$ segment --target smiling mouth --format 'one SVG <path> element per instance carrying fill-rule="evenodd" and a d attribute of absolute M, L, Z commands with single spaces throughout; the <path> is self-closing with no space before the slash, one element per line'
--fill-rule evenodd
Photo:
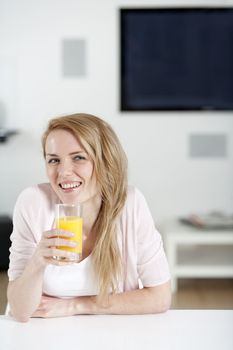
<path fill-rule="evenodd" d="M 59 187 L 64 190 L 69 190 L 79 188 L 82 184 L 82 182 L 73 182 L 69 183 L 59 183 Z"/>

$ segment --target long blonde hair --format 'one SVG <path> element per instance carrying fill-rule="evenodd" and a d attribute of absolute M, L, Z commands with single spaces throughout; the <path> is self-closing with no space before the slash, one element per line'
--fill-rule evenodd
<path fill-rule="evenodd" d="M 115 293 L 117 290 L 119 278 L 122 277 L 122 264 L 117 237 L 117 221 L 125 203 L 127 194 L 127 159 L 124 151 L 116 134 L 108 123 L 97 117 L 89 114 L 79 113 L 52 119 L 42 137 L 42 144 L 45 157 L 45 146 L 47 137 L 50 132 L 55 129 L 63 129 L 72 133 L 85 149 L 94 163 L 94 169 L 97 180 L 100 187 L 102 199 L 101 207 L 96 221 L 94 225 L 97 235 L 95 244 L 92 255 L 93 263 L 99 284 L 99 301 L 105 300 L 110 291 Z"/>

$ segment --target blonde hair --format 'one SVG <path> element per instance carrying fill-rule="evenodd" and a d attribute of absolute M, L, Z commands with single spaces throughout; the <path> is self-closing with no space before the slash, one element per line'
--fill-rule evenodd
<path fill-rule="evenodd" d="M 89 114 L 79 113 L 52 119 L 49 123 L 47 129 L 44 133 L 42 139 L 43 152 L 45 157 L 45 146 L 47 137 L 50 132 L 55 129 L 63 129 L 72 133 L 82 145 L 88 153 L 94 164 L 94 169 L 98 184 L 100 188 L 102 199 L 101 207 L 96 221 L 94 225 L 97 236 L 92 255 L 93 263 L 99 284 L 99 300 L 104 301 L 109 293 L 117 291 L 119 278 L 122 278 L 122 263 L 117 238 L 117 221 L 125 203 L 127 194 L 127 159 L 124 151 L 116 134 L 108 123 L 97 117 Z"/>

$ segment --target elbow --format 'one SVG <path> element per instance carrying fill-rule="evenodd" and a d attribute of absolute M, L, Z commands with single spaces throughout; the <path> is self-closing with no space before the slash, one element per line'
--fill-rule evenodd
<path fill-rule="evenodd" d="M 160 310 L 161 313 L 168 311 L 171 307 L 172 303 L 172 297 L 171 284 L 169 280 L 164 286 L 161 296 L 160 308 L 161 312 Z"/>
<path fill-rule="evenodd" d="M 152 312 L 155 313 L 163 313 L 167 311 L 171 308 L 172 300 L 172 295 L 170 285 L 170 283 L 167 283 L 162 286 L 151 289 L 152 294 L 151 305 L 153 305 Z"/>
<path fill-rule="evenodd" d="M 160 305 L 159 306 L 159 311 L 157 312 L 162 313 L 167 312 L 171 307 L 171 297 L 169 298 L 165 298 L 165 300 L 161 301 Z"/>
<path fill-rule="evenodd" d="M 25 323 L 29 321 L 30 317 L 30 315 L 25 313 L 25 311 L 21 310 L 16 309 L 18 308 L 14 308 L 14 306 L 10 304 L 8 304 L 9 306 L 9 313 L 8 311 L 9 316 L 11 316 L 14 320 L 18 322 Z"/>
<path fill-rule="evenodd" d="M 7 309 L 9 309 L 9 314 L 15 321 L 19 322 L 24 323 L 28 322 L 31 316 L 31 315 L 20 302 L 16 301 L 14 297 L 12 296 L 11 287 L 9 286 L 8 285 L 7 296 L 8 301 L 8 305 Z"/>
<path fill-rule="evenodd" d="M 27 323 L 29 321 L 30 317 L 22 315 L 18 315 L 20 316 L 13 316 L 16 321 L 22 323 Z"/>
<path fill-rule="evenodd" d="M 151 304 L 151 309 L 150 313 L 156 314 L 159 313 L 164 313 L 168 311 L 171 307 L 171 296 L 167 295 L 165 296 L 159 296 L 161 297 L 156 296 L 154 299 Z"/>
<path fill-rule="evenodd" d="M 162 313 L 166 312 L 167 311 L 171 308 L 172 300 L 172 295 L 171 290 L 172 289 L 168 288 L 165 293 L 161 295 L 159 305 L 159 312 Z"/>
<path fill-rule="evenodd" d="M 169 300 L 160 300 L 160 302 L 156 301 L 154 302 L 154 306 L 152 310 L 152 313 L 155 314 L 160 313 L 164 313 L 168 311 L 170 309 L 171 305 L 171 301 Z"/>
<path fill-rule="evenodd" d="M 14 310 L 11 310 L 10 312 L 10 316 L 12 316 L 17 322 L 26 323 L 29 321 L 30 317 L 30 316 L 23 313 L 18 312 L 14 312 Z"/>

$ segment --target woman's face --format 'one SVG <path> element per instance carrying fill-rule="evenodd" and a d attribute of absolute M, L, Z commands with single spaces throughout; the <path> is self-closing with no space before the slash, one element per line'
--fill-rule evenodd
<path fill-rule="evenodd" d="M 51 185 L 53 189 L 63 203 L 72 204 L 79 202 L 84 202 L 99 194 L 96 178 L 94 171 L 93 161 L 90 158 L 83 147 L 69 131 L 58 129 L 50 132 L 46 140 L 45 149 L 45 154 L 47 174 Z"/>

